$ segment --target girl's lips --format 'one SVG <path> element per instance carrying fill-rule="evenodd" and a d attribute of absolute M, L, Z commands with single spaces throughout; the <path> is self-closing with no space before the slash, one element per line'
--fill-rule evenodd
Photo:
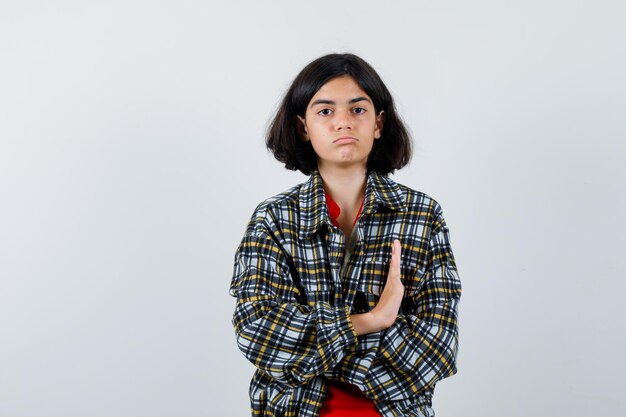
<path fill-rule="evenodd" d="M 348 136 L 345 136 L 338 138 L 333 142 L 337 144 L 342 144 L 351 143 L 357 141 L 357 139 L 353 137 Z"/>

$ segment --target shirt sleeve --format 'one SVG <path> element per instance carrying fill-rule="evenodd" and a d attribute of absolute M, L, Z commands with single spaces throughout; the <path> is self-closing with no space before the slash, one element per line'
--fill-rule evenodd
<path fill-rule="evenodd" d="M 285 252 L 269 233 L 247 232 L 236 251 L 233 277 L 229 293 L 237 299 L 232 321 L 236 334 L 238 347 L 250 362 L 276 380 L 289 386 L 300 385 L 334 367 L 345 355 L 347 350 L 357 342 L 357 337 L 349 317 L 348 306 L 333 306 L 322 301 L 310 306 L 303 302 L 301 290 L 297 286 Z"/>
<path fill-rule="evenodd" d="M 433 389 L 436 382 L 457 373 L 456 362 L 458 343 L 458 305 L 461 293 L 461 285 L 451 247 L 448 228 L 439 208 L 429 243 L 427 270 L 422 282 L 417 291 L 404 298 L 401 311 L 394 324 L 386 330 L 381 342 L 379 357 L 393 368 L 398 376 L 402 376 L 406 383 L 414 389 L 428 388 Z"/>

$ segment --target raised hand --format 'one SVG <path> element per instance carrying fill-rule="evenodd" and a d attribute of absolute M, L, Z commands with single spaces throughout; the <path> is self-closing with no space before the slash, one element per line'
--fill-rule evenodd
<path fill-rule="evenodd" d="M 395 321 L 401 304 L 404 293 L 404 286 L 401 280 L 400 266 L 401 254 L 401 246 L 400 241 L 396 239 L 393 243 L 391 260 L 387 280 L 377 305 L 368 313 L 351 315 L 352 322 L 357 335 L 372 333 L 386 329 L 392 325 Z"/>

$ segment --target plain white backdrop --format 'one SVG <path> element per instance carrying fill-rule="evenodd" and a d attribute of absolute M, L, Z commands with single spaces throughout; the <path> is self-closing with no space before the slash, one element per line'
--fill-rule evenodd
<path fill-rule="evenodd" d="M 306 180 L 302 174 L 285 170 L 264 148 L 264 131 L 284 91 L 303 65 L 328 52 L 354 52 L 370 62 L 388 85 L 415 140 L 413 163 L 391 178 L 432 196 L 443 206 L 462 283 L 458 374 L 437 384 L 433 406 L 440 417 L 610 416 L 626 412 L 623 391 L 626 349 L 624 299 L 626 184 L 626 62 L 624 50 L 626 6 L 621 1 L 367 1 L 313 2 L 273 1 L 60 1 L 3 1 L 0 6 L 0 415 L 4 417 L 192 417 L 249 415 L 247 391 L 253 368 L 238 351 L 230 321 L 235 301 L 228 296 L 234 252 L 253 208 L 264 199 Z"/>

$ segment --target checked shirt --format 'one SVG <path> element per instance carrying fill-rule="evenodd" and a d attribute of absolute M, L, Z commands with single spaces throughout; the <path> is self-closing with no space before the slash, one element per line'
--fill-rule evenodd
<path fill-rule="evenodd" d="M 307 181 L 264 201 L 256 207 L 236 252 L 230 294 L 237 299 L 232 321 L 239 349 L 256 368 L 249 389 L 253 416 L 278 416 L 311 417 L 319 415 L 329 378 L 358 386 L 374 403 L 382 416 L 432 416 L 432 396 L 437 382 L 456 373 L 458 338 L 457 316 L 461 287 L 446 225 L 440 205 L 425 193 L 413 190 L 373 171 L 368 172 L 363 209 L 349 239 L 330 220 L 321 176 L 316 169 Z M 406 290 L 396 322 L 386 330 L 357 337 L 350 319 L 350 314 L 367 312 L 375 306 L 384 287 L 390 261 L 392 242 L 397 238 L 402 242 L 401 275 Z"/>

